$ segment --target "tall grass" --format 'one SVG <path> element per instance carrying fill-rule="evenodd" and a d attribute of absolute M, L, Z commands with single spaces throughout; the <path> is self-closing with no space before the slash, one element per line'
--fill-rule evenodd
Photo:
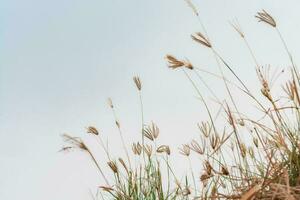
<path fill-rule="evenodd" d="M 209 37 L 196 8 L 191 1 L 187 1 L 201 24 L 203 31 L 191 35 L 192 39 L 202 47 L 210 51 L 218 66 L 219 74 L 215 74 L 195 66 L 188 60 L 179 59 L 171 55 L 165 56 L 169 68 L 183 73 L 199 97 L 209 116 L 207 121 L 197 123 L 201 137 L 181 146 L 177 153 L 172 151 L 168 145 L 159 143 L 159 129 L 155 123 L 145 123 L 144 119 L 142 95 L 142 83 L 138 75 L 133 78 L 139 95 L 141 111 L 141 140 L 133 143 L 130 151 L 124 139 L 122 129 L 115 112 L 112 100 L 108 100 L 109 106 L 112 110 L 121 139 L 126 158 L 112 157 L 109 152 L 98 131 L 95 127 L 87 127 L 87 133 L 93 135 L 105 153 L 106 157 L 113 179 L 108 179 L 94 154 L 81 138 L 66 135 L 62 135 L 69 146 L 63 147 L 64 151 L 76 148 L 85 151 L 99 171 L 104 184 L 99 187 L 101 199 L 130 200 L 209 199 L 240 199 L 244 200 L 263 199 L 300 199 L 300 141 L 299 137 L 300 125 L 300 97 L 299 92 L 300 82 L 299 73 L 294 60 L 275 20 L 266 10 L 257 13 L 256 18 L 264 24 L 271 27 L 278 36 L 278 40 L 283 46 L 291 65 L 287 70 L 288 78 L 280 83 L 276 82 L 282 72 L 272 73 L 272 68 L 262 66 L 256 58 L 255 53 L 247 39 L 247 35 L 241 30 L 240 25 L 236 22 L 232 24 L 233 29 L 238 33 L 255 64 L 257 75 L 260 85 L 260 96 L 255 95 L 216 48 Z M 258 117 L 252 118 L 250 113 L 242 113 L 238 106 L 238 100 L 232 93 L 232 88 L 236 88 L 257 107 Z M 170 157 L 181 153 L 187 160 L 186 164 L 191 176 L 186 175 L 184 179 L 179 179 L 174 172 L 174 168 L 169 161 Z M 216 77 L 223 83 L 229 98 L 220 100 L 213 90 L 202 78 L 203 73 Z M 210 108 L 208 101 L 202 93 L 197 84 L 199 80 L 206 87 L 220 107 L 217 111 Z M 192 153 L 202 160 L 203 168 L 197 166 L 195 174 L 190 157 Z M 225 77 L 225 70 L 233 75 L 234 81 Z M 215 122 L 225 116 L 226 120 L 221 126 Z M 274 89 L 282 91 L 278 95 L 274 95 Z M 202 169 L 202 173 L 198 173 Z"/>

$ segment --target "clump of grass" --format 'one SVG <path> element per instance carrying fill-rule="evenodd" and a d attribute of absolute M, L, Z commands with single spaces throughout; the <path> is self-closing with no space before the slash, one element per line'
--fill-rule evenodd
<path fill-rule="evenodd" d="M 171 156 L 177 155 L 167 144 L 160 144 L 159 139 L 160 131 L 157 125 L 153 122 L 146 124 L 144 120 L 142 93 L 142 83 L 139 77 L 135 76 L 133 80 L 139 95 L 141 110 L 141 140 L 132 144 L 130 154 L 126 145 L 120 123 L 117 118 L 112 100 L 108 99 L 108 105 L 112 109 L 116 124 L 120 134 L 123 148 L 126 154 L 126 159 L 119 157 L 113 158 L 102 140 L 102 135 L 96 128 L 91 126 L 87 128 L 87 133 L 93 135 L 107 155 L 107 164 L 114 179 L 108 180 L 93 153 L 82 139 L 63 134 L 64 139 L 69 145 L 63 148 L 64 151 L 72 149 L 80 149 L 88 154 L 99 171 L 104 182 L 99 188 L 102 193 L 109 194 L 103 199 L 128 200 L 144 200 L 201 199 L 238 199 L 245 200 L 264 199 L 289 200 L 300 199 L 300 97 L 299 93 L 300 81 L 298 70 L 291 54 L 274 18 L 264 10 L 255 16 L 260 21 L 274 29 L 284 47 L 292 66 L 287 70 L 288 74 L 287 80 L 275 87 L 276 82 L 283 72 L 271 73 L 272 67 L 264 67 L 258 61 L 245 33 L 237 22 L 230 24 L 242 39 L 255 65 L 260 87 L 261 96 L 255 96 L 240 78 L 234 69 L 219 52 L 209 39 L 207 32 L 202 22 L 198 11 L 191 1 L 186 1 L 200 21 L 204 33 L 198 32 L 192 35 L 193 40 L 211 51 L 218 65 L 220 75 L 205 71 L 194 65 L 188 60 L 182 60 L 170 55 L 165 56 L 169 68 L 182 71 L 195 90 L 209 115 L 209 120 L 197 123 L 199 130 L 199 140 L 195 139 L 182 145 L 179 149 L 179 153 L 186 157 L 190 175 L 186 175 L 183 181 L 178 179 L 169 160 Z M 235 96 L 231 91 L 232 86 L 236 88 L 258 108 L 259 117 L 255 118 L 249 117 L 249 113 L 242 113 L 239 108 Z M 201 73 L 209 74 L 222 80 L 229 98 L 221 100 L 201 77 Z M 220 107 L 217 111 L 210 108 L 192 75 L 201 81 L 213 96 Z M 203 167 L 196 167 L 197 174 L 191 161 L 191 154 L 195 155 L 202 161 Z M 235 78 L 237 83 L 228 80 L 224 74 L 224 70 L 228 70 Z M 274 95 L 274 87 L 283 89 L 280 95 Z"/>

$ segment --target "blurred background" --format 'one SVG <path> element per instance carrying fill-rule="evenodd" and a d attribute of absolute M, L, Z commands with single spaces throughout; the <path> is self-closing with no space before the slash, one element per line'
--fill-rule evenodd
<path fill-rule="evenodd" d="M 198 134 L 196 123 L 207 119 L 207 114 L 192 87 L 182 72 L 168 69 L 164 57 L 168 53 L 180 58 L 188 58 L 194 65 L 218 74 L 216 63 L 210 51 L 191 40 L 190 34 L 202 30 L 198 20 L 184 0 L 154 0 L 150 1 L 126 0 L 54 0 L 50 1 L 40 0 L 5 0 L 0 3 L 0 199 L 61 200 L 72 200 L 89 199 L 102 182 L 88 157 L 80 152 L 63 153 L 59 151 L 63 146 L 61 134 L 66 133 L 76 136 L 88 137 L 85 128 L 91 125 L 98 128 L 103 138 L 107 139 L 113 155 L 123 155 L 121 144 L 111 111 L 107 105 L 107 98 L 112 97 L 128 145 L 140 138 L 140 130 L 141 118 L 138 95 L 132 79 L 133 75 L 139 75 L 142 81 L 145 118 L 146 122 L 154 121 L 160 128 L 160 142 L 169 144 L 175 157 L 171 162 L 176 165 L 181 159 L 177 149 L 183 143 L 188 142 Z M 297 63 L 300 50 L 299 44 L 300 24 L 299 1 L 295 0 L 282 1 L 260 0 L 243 1 L 235 0 L 193 0 L 195 5 L 213 43 L 222 56 L 227 60 L 250 88 L 258 90 L 255 66 L 242 40 L 229 24 L 233 20 L 238 20 L 260 63 L 280 69 L 289 66 L 289 60 L 277 35 L 270 27 L 258 23 L 254 15 L 263 8 L 273 15 Z M 225 93 L 221 81 L 210 76 L 202 75 L 209 85 L 222 98 Z M 238 106 L 245 110 L 256 109 L 241 100 Z M 199 85 L 204 96 L 209 99 L 210 95 L 204 86 Z M 184 173 L 186 169 L 181 164 L 177 172 Z M 202 165 L 196 160 L 196 167 Z M 99 161 L 103 152 L 99 151 Z"/>

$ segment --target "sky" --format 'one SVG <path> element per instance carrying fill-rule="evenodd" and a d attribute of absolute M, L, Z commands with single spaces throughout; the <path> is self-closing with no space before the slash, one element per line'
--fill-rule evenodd
<path fill-rule="evenodd" d="M 183 0 L 154 0 L 150 1 L 132 0 L 26 0 L 1 0 L 0 5 L 0 166 L 0 199 L 53 200 L 71 200 L 89 199 L 91 194 L 102 181 L 95 178 L 95 169 L 89 164 L 89 160 L 81 152 L 63 153 L 59 152 L 63 144 L 61 134 L 68 133 L 77 136 L 87 137 L 84 128 L 90 125 L 96 126 L 109 142 L 112 151 L 117 155 L 122 153 L 119 136 L 114 126 L 113 116 L 106 102 L 107 98 L 111 97 L 115 105 L 128 145 L 139 138 L 139 131 L 141 120 L 138 95 L 132 80 L 132 76 L 139 75 L 142 80 L 145 120 L 157 123 L 161 131 L 160 139 L 162 143 L 169 143 L 175 150 L 179 145 L 197 136 L 196 123 L 208 118 L 192 87 L 181 72 L 169 70 L 163 57 L 167 54 L 172 54 L 179 58 L 188 59 L 195 65 L 213 72 L 218 72 L 215 61 L 209 51 L 191 40 L 190 35 L 195 32 L 202 31 L 198 19 Z M 276 32 L 269 27 L 258 22 L 254 17 L 256 12 L 265 9 L 273 15 L 297 63 L 299 59 L 299 45 L 300 24 L 299 1 L 259 0 L 244 1 L 236 0 L 194 0 L 210 38 L 220 53 L 233 67 L 250 88 L 257 89 L 254 64 L 242 41 L 230 25 L 230 21 L 237 18 L 260 63 L 269 64 L 275 68 L 283 68 L 289 65 L 289 61 Z M 220 81 L 205 74 L 204 77 L 213 90 L 222 97 L 224 90 Z M 205 97 L 209 98 L 210 94 L 203 86 L 199 86 Z M 247 106 L 241 100 L 240 105 L 246 110 L 254 109 Z"/>

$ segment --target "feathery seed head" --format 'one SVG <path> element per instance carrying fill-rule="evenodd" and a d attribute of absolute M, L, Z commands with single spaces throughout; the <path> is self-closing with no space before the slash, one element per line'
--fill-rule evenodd
<path fill-rule="evenodd" d="M 253 138 L 253 142 L 256 147 L 258 147 L 258 139 L 257 138 Z"/>
<path fill-rule="evenodd" d="M 156 139 L 157 139 L 157 138 L 159 134 L 159 129 L 157 125 L 152 122 L 151 123 L 151 124 L 143 129 L 144 135 L 146 137 L 150 140 L 153 141 Z"/>
<path fill-rule="evenodd" d="M 148 157 L 149 159 L 151 157 L 152 153 L 152 146 L 147 144 L 146 145 L 145 144 L 143 148 L 144 150 L 144 151 Z"/>
<path fill-rule="evenodd" d="M 225 176 L 229 175 L 229 171 L 228 171 L 227 167 L 223 166 L 222 165 L 221 170 L 222 175 L 227 175 Z"/>
<path fill-rule="evenodd" d="M 207 122 L 201 122 L 201 124 L 199 123 L 197 123 L 197 125 L 202 134 L 203 134 L 206 138 L 209 137 L 211 128 L 209 127 L 209 123 Z"/>
<path fill-rule="evenodd" d="M 240 145 L 240 149 L 242 157 L 245 158 L 246 157 L 247 149 L 246 145 L 243 143 Z"/>
<path fill-rule="evenodd" d="M 118 128 L 120 128 L 120 123 L 117 119 L 115 122 L 115 123 Z"/>
<path fill-rule="evenodd" d="M 98 130 L 94 127 L 92 126 L 90 126 L 85 129 L 87 129 L 87 133 L 92 133 L 90 134 L 98 135 L 99 134 Z"/>
<path fill-rule="evenodd" d="M 88 151 L 88 148 L 87 147 L 81 139 L 77 137 L 73 137 L 67 134 L 63 134 L 62 137 L 63 137 L 65 142 L 69 143 L 72 146 L 67 147 L 64 147 L 63 150 L 67 150 L 75 148 L 77 148 L 81 150 Z"/>
<path fill-rule="evenodd" d="M 103 191 L 107 192 L 111 192 L 115 190 L 111 187 L 107 186 L 100 186 L 99 189 L 100 187 Z"/>
<path fill-rule="evenodd" d="M 193 40 L 209 48 L 213 47 L 212 46 L 208 39 L 202 34 L 202 33 L 198 32 L 192 35 L 191 36 Z"/>
<path fill-rule="evenodd" d="M 275 27 L 276 27 L 276 22 L 272 16 L 264 10 L 263 9 L 260 13 L 259 11 L 255 17 L 259 19 L 259 22 L 263 22 L 270 25 L 270 26 Z"/>
<path fill-rule="evenodd" d="M 202 143 L 203 146 L 200 145 L 196 140 L 192 140 L 191 144 L 190 145 L 190 149 L 195 152 L 201 155 L 203 155 L 205 152 L 205 144 L 203 140 Z"/>
<path fill-rule="evenodd" d="M 132 148 L 133 153 L 136 155 L 140 155 L 142 151 L 142 147 L 138 141 L 137 143 L 133 143 Z"/>
<path fill-rule="evenodd" d="M 243 38 L 245 38 L 245 36 L 237 20 L 234 22 L 230 23 L 231 25 L 238 34 Z"/>
<path fill-rule="evenodd" d="M 134 82 L 136 86 L 139 91 L 142 89 L 142 85 L 139 77 L 138 76 L 134 76 L 133 79 Z"/>
<path fill-rule="evenodd" d="M 193 70 L 194 67 L 193 66 L 188 60 L 185 61 L 176 59 L 174 56 L 170 55 L 166 55 L 166 57 L 165 57 L 168 63 L 169 68 L 174 69 L 178 68 L 185 67 L 191 70 Z"/>
<path fill-rule="evenodd" d="M 127 173 L 128 175 L 129 173 L 129 172 L 128 168 L 126 164 L 122 158 L 120 158 L 118 159 L 121 164 L 124 168 Z"/>
<path fill-rule="evenodd" d="M 211 135 L 210 140 L 210 144 L 213 150 L 215 150 L 218 146 L 220 142 L 220 139 L 218 135 Z"/>
<path fill-rule="evenodd" d="M 180 147 L 179 150 L 180 154 L 181 154 L 188 157 L 190 154 L 190 149 L 189 145 L 185 144 L 183 144 L 181 149 Z"/>
<path fill-rule="evenodd" d="M 107 162 L 108 165 L 114 173 L 118 173 L 118 169 L 117 165 L 115 161 L 111 161 Z"/>
<path fill-rule="evenodd" d="M 196 7 L 194 5 L 191 1 L 192 0 L 185 0 L 188 5 L 192 10 L 196 16 L 199 16 L 199 14 Z"/>
<path fill-rule="evenodd" d="M 113 103 L 111 98 L 109 98 L 108 97 L 107 102 L 110 108 L 113 108 L 113 106 L 114 108 Z"/>
<path fill-rule="evenodd" d="M 158 147 L 156 151 L 159 153 L 167 153 L 169 156 L 171 152 L 170 153 L 170 149 L 168 145 L 162 145 Z"/>

